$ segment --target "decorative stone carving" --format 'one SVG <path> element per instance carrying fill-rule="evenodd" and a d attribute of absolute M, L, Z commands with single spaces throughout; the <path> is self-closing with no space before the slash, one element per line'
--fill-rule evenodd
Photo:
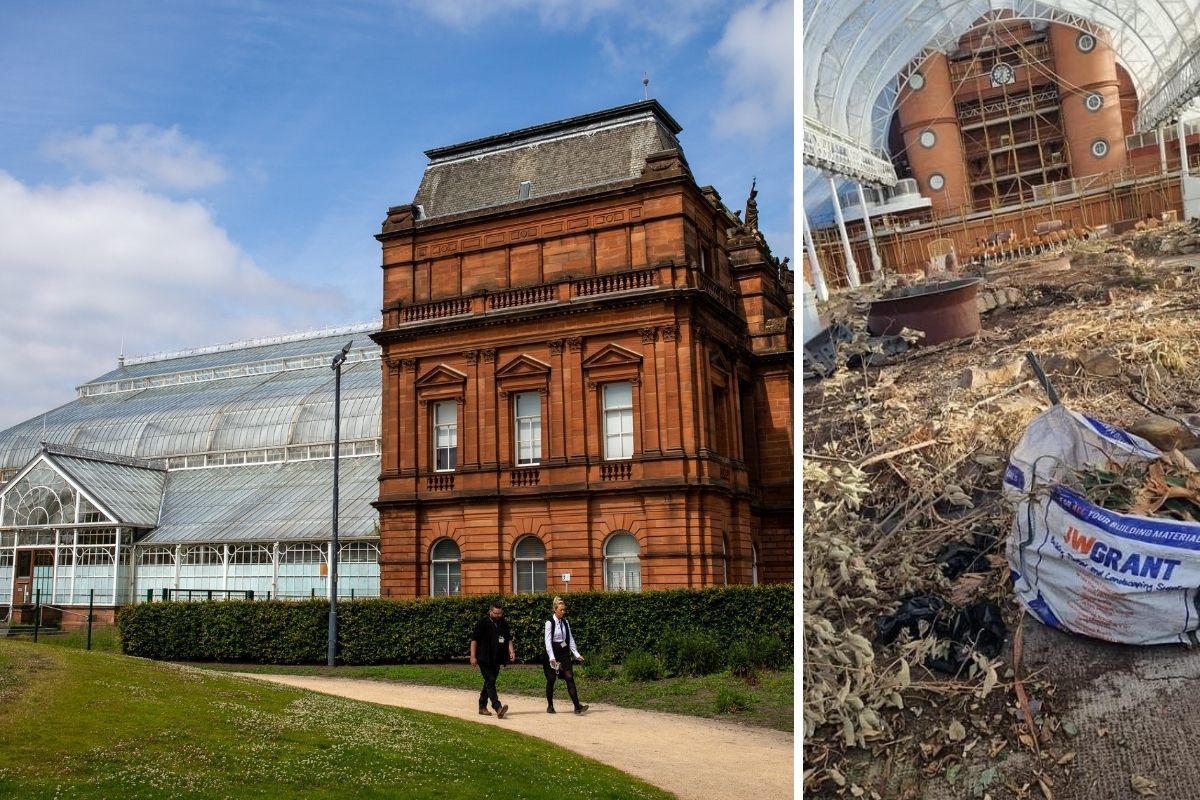
<path fill-rule="evenodd" d="M 479 351 L 482 357 L 483 363 L 494 363 L 496 359 L 496 350 L 493 348 L 487 348 Z"/>
<path fill-rule="evenodd" d="M 550 354 L 553 356 L 561 355 L 563 348 L 563 339 L 554 339 L 547 342 Z"/>
<path fill-rule="evenodd" d="M 462 353 L 464 358 L 469 365 L 475 365 L 477 361 L 478 355 L 478 350 L 469 350 Z"/>
<path fill-rule="evenodd" d="M 649 344 L 657 341 L 658 333 L 656 328 L 652 327 L 649 327 L 640 329 L 641 339 L 643 344 Z"/>
<path fill-rule="evenodd" d="M 565 340 L 569 348 L 570 352 L 580 352 L 582 347 L 582 337 L 570 337 Z"/>
<path fill-rule="evenodd" d="M 415 373 L 417 367 L 417 363 L 416 359 L 410 358 L 401 358 L 399 360 L 401 369 L 406 372 Z"/>
<path fill-rule="evenodd" d="M 756 187 L 756 177 L 752 181 L 752 187 L 747 202 L 744 225 L 747 232 L 758 232 L 758 213 L 756 199 L 757 192 Z"/>
<path fill-rule="evenodd" d="M 400 359 L 388 358 L 385 363 L 389 371 L 392 375 L 398 374 L 402 368 L 402 364 Z"/>
<path fill-rule="evenodd" d="M 401 229 L 412 228 L 417 208 L 413 205 L 403 205 L 389 208 L 387 217 L 382 226 L 382 233 L 386 234 L 394 232 Z"/>
<path fill-rule="evenodd" d="M 589 380 L 587 382 L 587 386 L 588 390 L 592 391 L 596 391 L 598 387 L 598 382 Z"/>
<path fill-rule="evenodd" d="M 678 333 L 678 325 L 667 325 L 669 326 L 664 326 L 660 329 L 664 341 L 676 341 Z"/>

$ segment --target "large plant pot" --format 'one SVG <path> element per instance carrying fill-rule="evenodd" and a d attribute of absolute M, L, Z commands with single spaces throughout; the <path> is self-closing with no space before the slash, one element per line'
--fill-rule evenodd
<path fill-rule="evenodd" d="M 867 323 L 869 332 L 874 335 L 897 334 L 905 327 L 925 332 L 925 337 L 917 344 L 930 345 L 974 335 L 980 330 L 980 315 L 977 303 L 978 286 L 983 282 L 978 278 L 965 278 L 934 284 L 910 287 L 901 296 L 873 301 L 870 307 Z"/>

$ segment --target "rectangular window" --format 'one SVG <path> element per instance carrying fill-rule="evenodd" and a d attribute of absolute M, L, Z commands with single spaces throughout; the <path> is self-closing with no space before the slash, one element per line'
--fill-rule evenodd
<path fill-rule="evenodd" d="M 515 448 L 517 465 L 535 465 L 540 463 L 542 449 L 541 438 L 541 399 L 537 391 L 515 394 L 513 403 L 515 422 Z"/>
<path fill-rule="evenodd" d="M 604 429 L 605 439 L 605 460 L 616 460 L 633 458 L 633 413 L 632 386 L 630 382 L 618 382 L 603 385 L 603 396 Z"/>
<path fill-rule="evenodd" d="M 433 418 L 434 425 L 435 471 L 441 472 L 452 471 L 456 468 L 457 460 L 457 402 L 452 400 L 434 403 Z"/>

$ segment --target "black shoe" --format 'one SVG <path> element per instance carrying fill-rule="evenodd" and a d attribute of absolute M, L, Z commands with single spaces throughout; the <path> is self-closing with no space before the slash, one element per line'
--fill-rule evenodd
<path fill-rule="evenodd" d="M 556 713 L 555 709 L 552 704 L 547 707 L 547 713 L 550 714 L 554 714 Z"/>
<path fill-rule="evenodd" d="M 582 704 L 574 708 L 574 713 L 578 715 L 582 714 L 588 710 L 589 706 L 586 704 Z"/>

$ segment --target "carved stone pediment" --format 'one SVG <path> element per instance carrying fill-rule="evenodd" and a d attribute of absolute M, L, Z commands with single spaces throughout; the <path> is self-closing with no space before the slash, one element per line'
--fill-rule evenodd
<path fill-rule="evenodd" d="M 465 374 L 443 364 L 439 364 L 427 372 L 417 380 L 415 384 L 417 388 L 422 389 L 445 387 L 462 387 L 468 378 Z"/>
<path fill-rule="evenodd" d="M 523 354 L 514 358 L 497 370 L 495 374 L 496 379 L 514 377 L 547 376 L 551 370 L 551 366 L 528 355 Z"/>
<path fill-rule="evenodd" d="M 610 343 L 582 361 L 582 367 L 586 369 L 627 366 L 639 369 L 643 359 L 641 355 L 619 345 Z"/>

